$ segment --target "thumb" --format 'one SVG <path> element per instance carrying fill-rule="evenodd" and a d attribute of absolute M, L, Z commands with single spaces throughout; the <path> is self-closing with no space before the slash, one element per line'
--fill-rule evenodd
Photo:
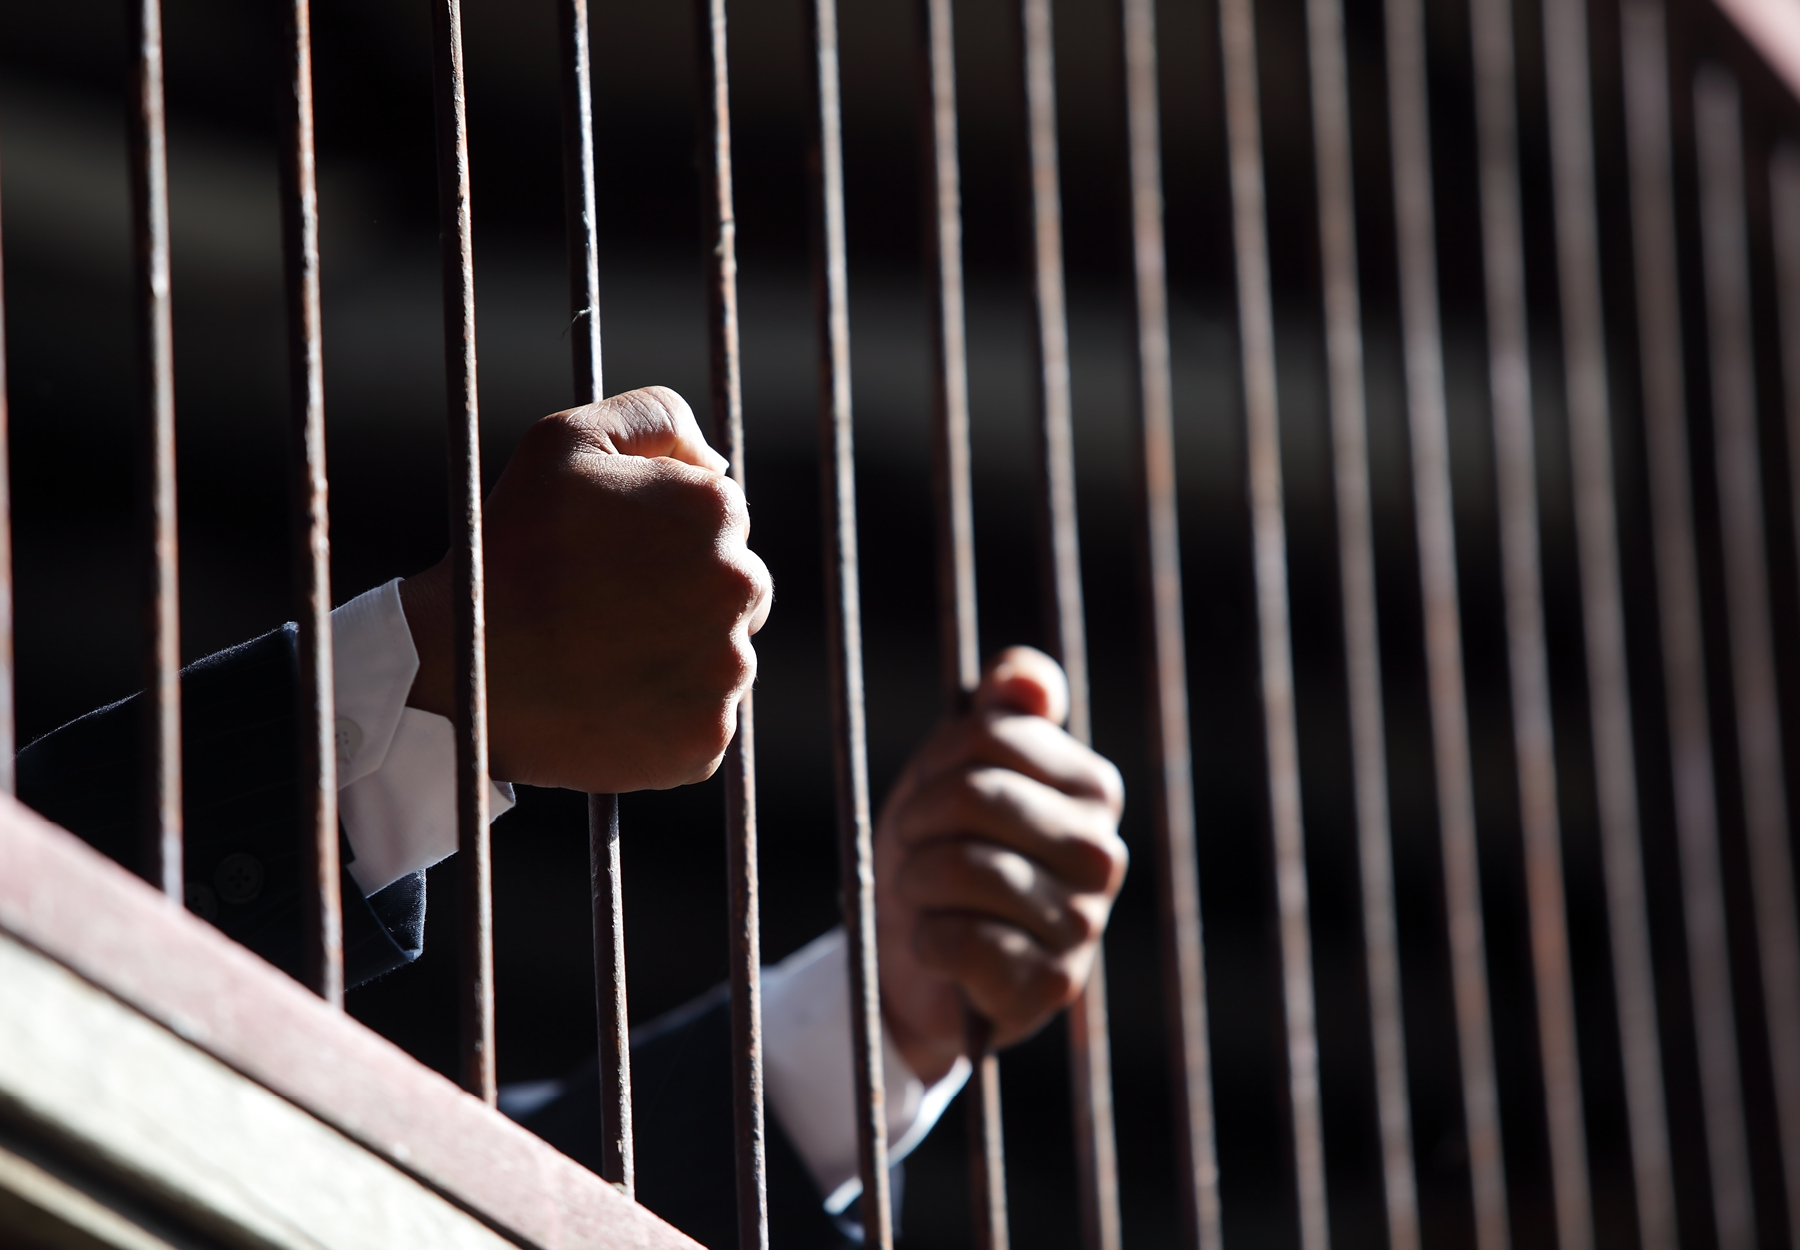
<path fill-rule="evenodd" d="M 1005 649 L 990 662 L 973 697 L 973 706 L 979 710 L 1007 711 L 1041 717 L 1061 725 L 1069 713 L 1069 695 L 1067 679 L 1060 665 L 1048 655 L 1034 648 L 1019 646 Z"/>
<path fill-rule="evenodd" d="M 569 414 L 605 452 L 649 458 L 665 457 L 717 473 L 724 473 L 729 466 L 728 460 L 709 446 L 688 403 L 676 391 L 659 385 L 618 394 L 598 403 L 571 410 Z"/>

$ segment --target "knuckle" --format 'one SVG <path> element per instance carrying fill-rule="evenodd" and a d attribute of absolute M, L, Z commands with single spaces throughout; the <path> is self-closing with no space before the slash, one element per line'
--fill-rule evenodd
<path fill-rule="evenodd" d="M 1074 939 L 1074 945 L 1084 945 L 1096 941 L 1103 935 L 1106 923 L 1105 909 L 1085 900 L 1074 900 L 1066 909 L 1064 919 L 1065 925 Z"/>
<path fill-rule="evenodd" d="M 1074 999 L 1081 987 L 1079 979 L 1066 960 L 1045 961 L 1037 971 L 1034 988 L 1047 1000 L 1059 1006 L 1066 1004 Z"/>
<path fill-rule="evenodd" d="M 1116 765 L 1103 757 L 1098 757 L 1098 781 L 1100 793 L 1108 808 L 1116 821 L 1123 813 L 1126 795 L 1122 776 Z"/>

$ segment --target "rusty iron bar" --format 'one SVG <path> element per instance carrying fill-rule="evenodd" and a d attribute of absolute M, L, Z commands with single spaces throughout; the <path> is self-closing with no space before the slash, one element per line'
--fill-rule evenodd
<path fill-rule="evenodd" d="M 1701 233 L 1710 359 L 1712 414 L 1739 760 L 1764 1006 L 1788 1211 L 1800 1211 L 1800 927 L 1797 923 L 1769 595 L 1753 352 L 1744 158 L 1737 86 L 1723 70 L 1706 65 L 1694 80 L 1695 133 L 1700 179 Z M 1800 1247 L 1800 1219 L 1790 1219 L 1790 1239 Z"/>
<path fill-rule="evenodd" d="M 1778 308 L 1787 438 L 1790 460 L 1791 500 L 1797 547 L 1800 551 L 1800 146 L 1791 141 L 1783 141 L 1770 157 L 1769 176 L 1773 238 L 1777 266 Z"/>
<path fill-rule="evenodd" d="M 965 1096 L 968 1100 L 967 1120 L 970 1145 L 970 1191 L 975 1220 L 975 1244 L 978 1250 L 1004 1250 L 1010 1243 L 1009 1217 L 1006 1197 L 998 1057 L 991 1049 L 992 1025 L 987 1019 L 970 1010 L 967 1017 L 967 1044 L 975 1063 Z"/>
<path fill-rule="evenodd" d="M 1424 17 L 1421 0 L 1385 0 L 1388 96 L 1405 367 L 1435 773 L 1454 1004 L 1477 1250 L 1507 1250 L 1510 1240 L 1482 915 L 1457 583 L 1441 327 L 1438 302 Z"/>
<path fill-rule="evenodd" d="M 1050 649 L 1066 671 L 1070 693 L 1069 732 L 1084 744 L 1092 742 L 1088 672 L 1077 522 L 1066 304 L 1064 283 L 1051 0 L 1020 0 L 1018 37 L 1023 68 L 1027 138 L 1032 290 L 1035 317 L 1039 418 L 1040 541 L 1045 574 L 1046 625 Z M 1086 1250 L 1118 1250 L 1122 1238 L 1112 1092 L 1104 948 L 1100 948 L 1088 981 L 1068 1012 L 1078 1198 Z"/>
<path fill-rule="evenodd" d="M 921 64 L 921 129 L 925 171 L 924 216 L 933 325 L 932 478 L 938 594 L 939 645 L 944 705 L 952 715 L 964 710 L 981 677 L 973 525 L 959 159 L 952 0 L 923 0 L 919 5 Z M 992 1025 L 971 1008 L 967 1012 L 966 1044 L 973 1067 L 966 1099 L 970 1165 L 970 1190 L 977 1246 L 982 1250 L 1006 1250 L 1010 1239 L 1006 1194 L 998 1058 L 991 1049 Z"/>
<path fill-rule="evenodd" d="M 1800 542 L 1800 151 L 1791 140 L 1781 143 L 1770 157 L 1768 170 L 1778 285 L 1777 308 L 1791 477 L 1794 493 L 1791 501 L 1796 538 Z M 1797 1109 L 1784 1101 L 1783 1153 L 1791 1238 L 1800 1242 L 1800 1155 L 1790 1123 Z M 1793 1099 L 1791 1070 L 1785 1078 L 1784 1099 Z M 1790 1066 L 1795 1059 L 1791 1053 L 1782 1055 L 1777 1062 Z"/>
<path fill-rule="evenodd" d="M 1769 176 L 1773 238 L 1777 266 L 1778 308 L 1787 437 L 1789 450 L 1793 516 L 1797 547 L 1800 551 L 1800 146 L 1791 140 L 1782 142 L 1770 157 Z"/>
<path fill-rule="evenodd" d="M 565 224 L 569 286 L 571 359 L 576 404 L 597 403 L 604 398 L 598 262 L 598 232 L 589 28 L 586 0 L 559 0 L 557 11 L 560 56 Z M 634 1191 L 628 1003 L 623 938 L 622 883 L 617 795 L 593 794 L 588 797 L 588 824 L 602 1135 L 602 1175 L 631 1197 Z"/>
<path fill-rule="evenodd" d="M 767 1250 L 770 1244 L 766 1174 L 767 1145 L 762 1058 L 759 893 L 753 691 L 745 690 L 737 710 L 737 730 L 724 762 L 731 959 L 730 976 L 734 1118 L 739 1246 L 744 1250 Z M 737 278 L 735 209 L 732 167 L 726 0 L 696 0 L 702 111 L 709 124 L 702 136 L 701 166 L 705 174 L 703 218 L 707 256 L 711 395 L 715 443 L 730 462 L 729 473 L 741 489 L 746 486 Z"/>
<path fill-rule="evenodd" d="M 874 876 L 864 696 L 851 394 L 848 288 L 838 38 L 836 0 L 812 0 L 807 8 L 814 64 L 810 83 L 817 124 L 810 157 L 815 312 L 819 337 L 819 422 L 829 665 L 831 687 L 841 895 L 847 937 L 859 1166 L 863 1186 L 860 1207 L 866 1245 L 891 1250 L 893 1242 L 875 920 Z"/>
<path fill-rule="evenodd" d="M 144 876 L 177 903 L 184 899 L 179 636 L 178 546 L 174 430 L 174 402 L 167 162 L 160 0 L 139 0 L 133 9 L 135 49 L 128 114 L 140 356 L 140 430 L 138 501 L 144 620 Z"/>
<path fill-rule="evenodd" d="M 1629 1135 L 1640 1242 L 1645 1250 L 1676 1250 L 1677 1235 L 1649 919 L 1646 904 L 1618 537 L 1598 235 L 1587 14 L 1582 0 L 1546 0 L 1543 10 L 1564 351 L 1565 394 L 1568 409 L 1597 796 Z"/>
<path fill-rule="evenodd" d="M 1287 580 L 1287 561 L 1273 314 L 1269 262 L 1254 11 L 1250 0 L 1221 0 L 1219 11 L 1238 300 L 1238 321 L 1248 446 L 1248 469 L 1271 830 L 1274 849 L 1289 1106 L 1293 1139 L 1298 1225 L 1302 1250 L 1328 1250 L 1329 1227 L 1319 1083 L 1318 1054 Z"/>
<path fill-rule="evenodd" d="M 1594 1236 L 1563 872 L 1552 710 L 1544 620 L 1539 521 L 1516 124 L 1515 63 L 1510 0 L 1470 0 L 1488 339 L 1488 365 L 1514 740 L 1539 1048 L 1558 1240 L 1560 1250 L 1590 1250 Z M 1571 414 L 1578 482 L 1577 521 L 1583 556 L 1594 557 L 1596 513 L 1610 502 L 1580 498 L 1579 488 L 1596 484 L 1596 469 L 1581 459 L 1592 437 L 1579 412 Z M 1571 260 L 1567 198 L 1571 192 L 1565 141 L 1557 147 L 1560 259 L 1565 280 Z M 1546 15 L 1546 39 L 1573 37 L 1552 11 Z M 1571 359 L 1570 387 L 1584 387 L 1586 361 Z M 1585 56 L 1585 38 L 1578 49 L 1552 49 L 1552 75 L 1558 57 Z M 1599 571 L 1591 558 L 1583 560 L 1584 590 Z M 1559 92 L 1554 104 L 1575 106 Z"/>
<path fill-rule="evenodd" d="M 927 177 L 925 218 L 934 323 L 933 461 L 940 646 L 944 702 L 957 711 L 980 682 L 980 666 L 970 454 L 970 430 L 953 17 L 951 0 L 921 0 L 924 96 L 922 114 Z"/>
<path fill-rule="evenodd" d="M 285 32 L 288 80 L 283 94 L 283 240 L 288 318 L 290 409 L 290 501 L 297 640 L 298 757 L 303 875 L 304 976 L 307 984 L 331 1005 L 342 1008 L 344 990 L 341 882 L 337 804 L 337 758 L 330 571 L 329 521 L 320 290 L 319 228 L 314 139 L 309 0 L 292 0 Z"/>
<path fill-rule="evenodd" d="M 459 864 L 459 1007 L 461 1080 L 467 1090 L 493 1106 L 497 1096 L 494 1044 L 493 944 L 483 584 L 482 508 L 469 167 L 460 0 L 434 0 L 432 7 L 433 52 L 448 414 L 448 489 L 452 579 L 453 692 Z"/>
<path fill-rule="evenodd" d="M 1131 191 L 1133 260 L 1138 366 L 1138 436 L 1148 652 L 1149 730 L 1158 783 L 1153 794 L 1159 877 L 1159 917 L 1173 1087 L 1176 1093 L 1175 1133 L 1186 1243 L 1195 1250 L 1222 1250 L 1222 1237 L 1198 873 L 1179 541 L 1162 185 L 1155 0 L 1122 0 L 1120 12 Z"/>
<path fill-rule="evenodd" d="M 621 852 L 617 795 L 589 794 L 587 803 L 590 850 L 590 890 L 597 1013 L 602 1137 L 601 1175 L 628 1197 L 635 1197 L 630 1068 L 630 1049 L 623 926 L 616 921 L 623 911 Z"/>
<path fill-rule="evenodd" d="M 12 531 L 10 509 L 10 419 L 7 384 L 3 262 L 0 260 L 0 793 L 15 794 L 15 771 L 13 759 L 16 743 L 14 700 L 14 676 L 12 546 Z"/>
<path fill-rule="evenodd" d="M 1621 7 L 1621 38 L 1640 360 L 1654 559 L 1686 946 L 1715 1230 L 1720 1250 L 1746 1250 L 1755 1244 L 1755 1218 L 1739 1063 L 1721 862 L 1689 457 L 1673 175 L 1666 13 L 1661 0 L 1625 0 Z"/>
<path fill-rule="evenodd" d="M 1373 535 L 1347 65 L 1342 0 L 1308 0 L 1307 19 L 1331 418 L 1346 670 L 1356 802 L 1365 956 L 1389 1246 L 1394 1250 L 1417 1250 L 1420 1240 L 1393 886 L 1393 849 L 1388 784 Z"/>

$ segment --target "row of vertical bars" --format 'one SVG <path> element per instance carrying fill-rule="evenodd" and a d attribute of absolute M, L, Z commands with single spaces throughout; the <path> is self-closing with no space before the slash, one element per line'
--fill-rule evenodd
<path fill-rule="evenodd" d="M 1625 0 L 1620 13 L 1636 310 L 1665 687 L 1699 1082 L 1719 1244 L 1755 1240 L 1705 671 L 1685 402 L 1667 18 L 1658 0 Z M 1587 16 L 1579 0 L 1544 0 L 1546 64 L 1566 401 L 1609 934 L 1640 1237 L 1648 1248 L 1677 1240 L 1633 752 L 1599 265 Z M 1510 4 L 1471 0 L 1488 360 L 1529 927 L 1558 1245 L 1581 1250 L 1594 1240 L 1562 876 L 1545 643 Z M 1705 66 L 1692 87 L 1705 311 L 1733 705 L 1785 1206 L 1800 1211 L 1800 967 L 1763 505 L 1741 102 L 1734 79 Z M 1440 832 L 1476 1244 L 1490 1250 L 1511 1244 L 1488 995 L 1438 312 L 1423 14 L 1418 0 L 1386 0 L 1388 110 L 1406 378 Z M 1158 854 L 1188 1240 L 1205 1250 L 1221 1245 L 1187 723 L 1151 0 L 1122 0 Z M 1390 1245 L 1419 1243 L 1392 888 L 1343 19 L 1337 0 L 1306 5 L 1351 731 L 1376 1088 Z M 1254 13 L 1249 0 L 1220 0 L 1262 687 L 1297 1211 L 1304 1250 L 1329 1244 L 1301 811 Z M 814 160 L 823 437 L 841 841 L 850 933 L 864 1222 L 876 1245 L 891 1245 L 876 975 L 849 388 L 848 316 L 837 32 L 833 0 L 811 4 L 818 131 Z M 317 219 L 307 0 L 293 0 L 284 98 L 284 254 L 287 260 L 303 845 L 313 887 L 307 896 L 306 979 L 335 1004 L 343 999 Z M 491 923 L 473 267 L 460 11 L 455 0 L 433 6 L 449 409 L 465 1080 L 472 1093 L 494 1099 Z M 146 570 L 146 874 L 172 898 L 183 895 L 172 349 L 161 23 L 157 0 L 139 0 L 131 113 L 142 360 L 141 518 Z M 1071 683 L 1071 732 L 1090 738 L 1077 531 L 1049 0 L 1021 0 L 1048 626 Z M 933 486 L 937 496 L 946 703 L 960 707 L 978 679 L 953 49 L 950 0 L 921 0 L 938 382 Z M 752 712 L 747 697 L 727 767 L 736 1107 L 743 1244 L 765 1245 Z M 741 486 L 743 453 L 723 0 L 700 0 L 703 83 L 711 123 L 708 228 L 716 432 Z M 584 0 L 562 4 L 576 398 L 601 399 L 595 172 Z M 1102 962 L 1069 1018 L 1084 1244 L 1108 1250 L 1121 1244 Z M 592 796 L 596 946 L 610 1175 L 630 1192 L 631 1153 L 616 798 Z M 1800 358 L 1800 150 L 1786 148 L 1768 162 L 1784 364 Z M 996 1068 L 975 1018 L 978 1235 L 988 1247 L 1007 1242 Z M 1786 380 L 1793 495 L 1800 501 L 1800 384 Z"/>

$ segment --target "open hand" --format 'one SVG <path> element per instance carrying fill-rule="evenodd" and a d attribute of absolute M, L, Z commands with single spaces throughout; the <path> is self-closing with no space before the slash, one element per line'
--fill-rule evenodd
<path fill-rule="evenodd" d="M 716 769 L 735 729 L 737 703 L 757 672 L 751 638 L 767 617 L 773 588 L 766 566 L 746 545 L 750 522 L 742 492 L 724 473 L 727 462 L 707 445 L 686 402 L 672 390 L 655 386 L 542 418 L 526 431 L 484 508 L 488 698 L 491 771 L 500 780 L 600 792 L 667 788 L 705 779 Z M 421 661 L 409 704 L 451 716 L 450 574 L 447 560 L 402 584 L 401 597 Z"/>
<path fill-rule="evenodd" d="M 878 941 L 883 1012 L 887 1027 L 915 1072 L 929 1082 L 942 1077 L 965 1050 L 965 1003 L 992 1022 L 997 1047 L 1024 1039 L 1075 998 L 1085 983 L 1128 864 L 1127 850 L 1116 832 L 1125 797 L 1117 768 L 1059 728 L 1068 704 L 1066 679 L 1055 661 L 1031 648 L 1011 648 L 991 663 L 967 713 L 943 723 L 915 754 L 885 803 L 875 834 Z"/>

